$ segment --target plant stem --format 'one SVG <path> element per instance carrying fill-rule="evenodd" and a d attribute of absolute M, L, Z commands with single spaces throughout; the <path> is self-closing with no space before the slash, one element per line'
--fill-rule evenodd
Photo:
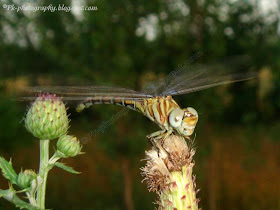
<path fill-rule="evenodd" d="M 36 206 L 37 206 L 37 203 L 35 197 L 31 196 L 29 192 L 26 192 L 27 198 L 28 198 L 31 205 Z"/>
<path fill-rule="evenodd" d="M 38 189 L 37 195 L 37 199 L 38 207 L 45 209 L 45 202 L 46 186 L 47 178 L 49 170 L 48 166 L 49 156 L 49 144 L 50 140 L 40 140 L 40 160 L 39 177 L 40 175 L 42 179 L 42 183 Z"/>

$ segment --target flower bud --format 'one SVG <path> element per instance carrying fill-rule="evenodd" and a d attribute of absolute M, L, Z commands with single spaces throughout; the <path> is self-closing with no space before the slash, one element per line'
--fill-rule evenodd
<path fill-rule="evenodd" d="M 62 101 L 54 95 L 50 94 L 40 94 L 36 100 L 32 105 L 28 111 L 26 116 L 25 123 L 27 130 L 32 133 L 36 137 L 42 140 L 51 140 L 59 137 L 63 135 L 67 132 L 69 126 L 69 122 L 65 106 Z"/>
<path fill-rule="evenodd" d="M 24 189 L 30 187 L 31 183 L 32 180 L 36 178 L 37 174 L 34 171 L 30 170 L 25 170 L 24 172 L 20 172 L 17 178 L 17 183 L 20 188 Z"/>
<path fill-rule="evenodd" d="M 82 148 L 79 141 L 75 136 L 65 135 L 64 135 L 60 137 L 57 142 L 57 146 L 58 152 L 57 150 L 58 155 L 59 155 L 64 158 L 69 157 L 73 157 L 77 155 L 81 152 L 81 148 Z"/>

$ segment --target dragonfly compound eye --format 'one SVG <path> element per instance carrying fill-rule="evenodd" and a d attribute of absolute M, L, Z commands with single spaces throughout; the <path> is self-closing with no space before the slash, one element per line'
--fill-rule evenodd
<path fill-rule="evenodd" d="M 191 115 L 196 116 L 194 117 L 198 117 L 198 113 L 197 112 L 194 108 L 190 107 L 189 107 L 185 110 L 187 110 L 187 113 L 185 114 L 190 115 L 187 117 L 191 117 Z"/>
<path fill-rule="evenodd" d="M 198 120 L 198 115 L 197 111 L 193 108 L 191 107 L 189 107 L 185 109 L 184 116 L 182 124 L 182 126 L 188 130 L 188 133 L 191 133 L 194 132 L 189 130 L 194 130 L 194 129 Z"/>
<path fill-rule="evenodd" d="M 184 115 L 184 111 L 181 109 L 174 109 L 171 113 L 169 117 L 169 121 L 172 127 L 173 126 L 175 128 L 180 126 Z"/>

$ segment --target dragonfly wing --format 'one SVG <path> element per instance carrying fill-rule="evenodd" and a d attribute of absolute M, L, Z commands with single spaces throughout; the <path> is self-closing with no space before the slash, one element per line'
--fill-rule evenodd
<path fill-rule="evenodd" d="M 175 88 L 176 86 L 180 86 L 181 83 L 184 83 L 188 81 L 197 77 L 205 72 L 205 69 L 203 65 L 191 65 L 193 66 L 189 66 L 178 68 L 171 72 L 164 78 L 162 78 L 156 81 L 151 82 L 146 84 L 142 91 L 143 92 L 152 95 L 156 96 L 157 95 L 161 95 L 161 93 L 170 88 Z"/>
<path fill-rule="evenodd" d="M 107 86 L 38 86 L 34 87 L 31 87 L 25 88 L 25 92 L 30 93 L 34 95 L 34 93 L 52 93 L 57 95 L 58 96 L 63 98 L 63 100 L 68 101 L 79 101 L 90 100 L 90 99 L 98 96 L 105 97 L 115 97 L 120 99 L 133 100 L 139 100 L 152 97 L 151 95 L 146 94 L 129 89 L 119 87 Z M 33 96 L 31 97 L 22 97 L 21 100 L 33 100 L 37 98 Z"/>
<path fill-rule="evenodd" d="M 168 74 L 166 77 L 159 80 L 151 83 L 147 85 L 143 92 L 153 95 L 163 96 L 172 94 L 174 95 L 179 94 L 184 94 L 224 84 L 245 80 L 254 77 L 254 73 L 252 74 L 240 74 L 240 69 L 247 69 L 250 65 L 251 62 L 249 57 L 245 55 L 240 56 L 234 56 L 226 58 L 217 63 L 210 64 L 208 65 L 194 64 L 183 67 L 178 68 Z"/>
<path fill-rule="evenodd" d="M 163 91 L 161 95 L 180 95 L 198 91 L 209 88 L 221 85 L 247 80 L 251 79 L 257 76 L 257 74 L 253 72 L 249 73 L 239 73 L 226 75 L 210 76 L 208 74 L 202 75 L 200 77 L 178 84 L 173 87 L 169 87 L 167 90 Z"/>

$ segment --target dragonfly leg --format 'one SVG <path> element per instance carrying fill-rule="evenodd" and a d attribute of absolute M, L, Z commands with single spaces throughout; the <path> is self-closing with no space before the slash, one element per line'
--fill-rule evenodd
<path fill-rule="evenodd" d="M 167 130 L 162 136 L 162 138 L 160 140 L 160 144 L 163 145 L 165 140 L 165 139 L 169 137 L 173 131 L 171 130 Z"/>
<path fill-rule="evenodd" d="M 157 131 L 151 134 L 147 135 L 147 139 L 150 139 L 148 140 L 153 139 L 158 139 L 164 134 L 168 131 L 165 130 L 159 130 L 161 131 Z"/>
<path fill-rule="evenodd" d="M 151 143 L 153 146 L 159 150 L 159 153 L 164 153 L 165 156 L 167 156 L 167 152 L 166 151 L 162 146 L 162 144 L 167 137 L 172 133 L 172 131 L 160 130 L 162 131 L 158 131 L 151 134 L 147 136 L 147 138 Z"/>
<path fill-rule="evenodd" d="M 150 139 L 156 140 L 161 142 L 161 146 L 163 144 L 165 139 L 170 136 L 170 134 L 174 131 L 170 130 L 160 130 L 162 131 L 158 131 L 151 134 L 146 137 L 150 140 L 152 140 Z"/>

